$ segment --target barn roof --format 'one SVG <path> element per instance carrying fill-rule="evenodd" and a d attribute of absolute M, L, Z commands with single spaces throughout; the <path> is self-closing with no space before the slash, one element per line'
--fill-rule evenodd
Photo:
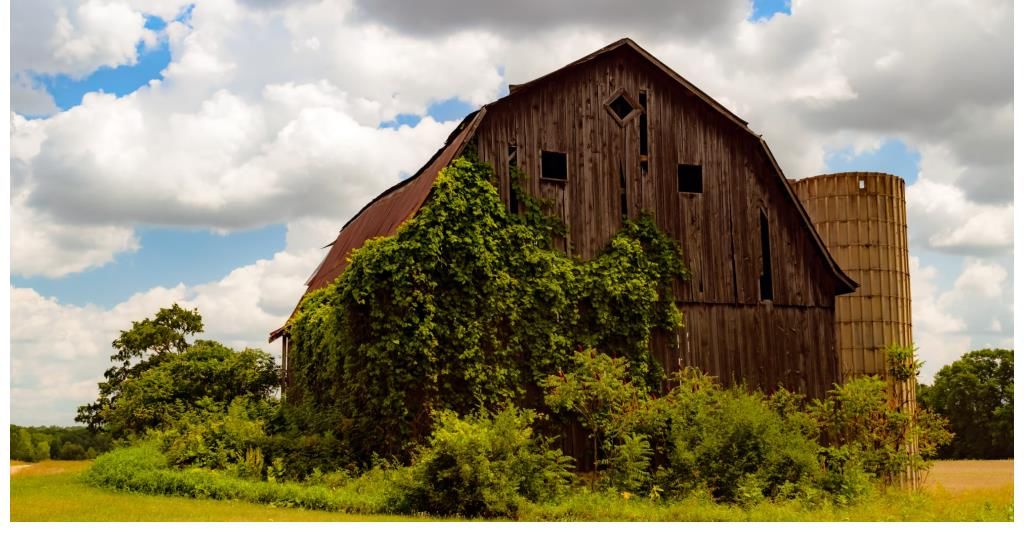
<path fill-rule="evenodd" d="M 349 253 L 372 238 L 393 235 L 401 224 L 413 216 L 426 201 L 438 173 L 460 154 L 475 132 L 487 110 L 487 105 L 469 114 L 448 137 L 444 145 L 415 174 L 386 190 L 366 205 L 344 225 L 335 241 L 328 245 L 330 251 L 308 280 L 306 293 L 320 289 L 338 277 L 347 265 Z M 759 141 L 777 175 L 777 180 L 798 211 L 816 245 L 840 283 L 837 294 L 852 293 L 858 286 L 838 265 L 820 237 L 803 206 L 792 190 L 786 178 L 763 138 L 748 127 L 748 123 L 667 66 L 629 38 L 623 38 L 552 72 L 522 84 L 509 86 L 510 94 L 493 103 L 513 99 L 518 95 L 551 79 L 565 71 L 590 62 L 597 58 L 622 48 L 631 49 L 690 92 Z M 270 333 L 270 342 L 274 341 L 284 333 L 284 326 Z"/>

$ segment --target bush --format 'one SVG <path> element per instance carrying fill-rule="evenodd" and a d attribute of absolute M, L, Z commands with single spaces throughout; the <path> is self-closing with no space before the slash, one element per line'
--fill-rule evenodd
<path fill-rule="evenodd" d="M 766 497 L 771 498 L 788 497 L 807 488 L 819 473 L 817 457 L 818 447 L 807 432 L 806 426 L 773 410 L 761 393 L 750 393 L 738 388 L 723 389 L 705 376 L 683 373 L 678 376 L 678 385 L 662 399 L 667 405 L 660 410 L 665 414 L 663 435 L 667 465 L 658 478 L 661 484 L 675 491 L 689 493 L 705 485 L 715 499 L 727 502 L 747 502 Z"/>
<path fill-rule="evenodd" d="M 191 466 L 218 469 L 225 469 L 245 462 L 246 454 L 260 446 L 266 438 L 263 417 L 271 406 L 243 398 L 236 398 L 224 409 L 223 404 L 210 401 L 201 401 L 195 410 L 187 411 L 171 429 L 161 432 L 154 432 L 170 463 L 176 466 Z"/>
<path fill-rule="evenodd" d="M 549 440 L 535 436 L 530 426 L 536 415 L 531 411 L 508 407 L 492 416 L 485 413 L 462 418 L 450 411 L 443 411 L 436 416 L 435 429 L 426 446 L 421 449 L 414 464 L 407 499 L 411 510 L 446 516 L 513 516 L 524 500 L 535 502 L 552 499 L 563 492 L 571 479 L 570 460 L 558 451 L 549 448 Z"/>
<path fill-rule="evenodd" d="M 826 449 L 826 460 L 833 465 L 859 464 L 864 470 L 883 482 L 891 484 L 909 469 L 921 470 L 927 468 L 927 460 L 939 444 L 947 442 L 951 436 L 940 419 L 922 408 L 915 417 L 892 407 L 888 403 L 885 382 L 876 376 L 855 378 L 842 386 L 836 385 L 824 399 L 814 401 L 809 410 L 820 429 L 820 442 Z M 916 451 L 912 451 L 908 444 L 916 440 L 918 444 Z M 849 469 L 845 465 L 839 469 L 846 473 Z"/>
<path fill-rule="evenodd" d="M 769 401 L 762 394 L 737 388 L 723 389 L 710 377 L 690 369 L 676 375 L 673 390 L 658 398 L 647 397 L 628 380 L 629 361 L 589 351 L 578 354 L 572 371 L 547 378 L 548 404 L 557 410 L 574 412 L 595 436 L 606 435 L 603 445 L 608 455 L 605 484 L 629 492 L 647 491 L 658 495 L 662 490 L 678 497 L 707 489 L 716 500 L 735 502 L 792 496 L 813 490 L 813 482 L 820 475 L 814 426 L 810 417 L 799 410 L 799 396 L 782 391 L 777 399 Z"/>

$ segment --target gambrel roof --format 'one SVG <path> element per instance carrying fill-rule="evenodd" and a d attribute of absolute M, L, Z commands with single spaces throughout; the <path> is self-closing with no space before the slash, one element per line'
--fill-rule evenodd
<path fill-rule="evenodd" d="M 624 48 L 629 48 L 696 97 L 758 141 L 776 174 L 776 180 L 801 217 L 803 223 L 828 266 L 840 284 L 836 295 L 853 292 L 858 285 L 841 269 L 827 249 L 805 210 L 792 190 L 786 178 L 763 138 L 748 128 L 747 122 L 732 112 L 660 61 L 629 38 L 623 38 L 559 69 L 523 84 L 509 86 L 510 94 L 469 114 L 449 136 L 445 143 L 423 167 L 412 176 L 388 189 L 366 205 L 345 224 L 322 262 L 307 281 L 307 293 L 320 289 L 336 279 L 348 264 L 349 254 L 371 238 L 393 235 L 401 224 L 416 214 L 428 197 L 437 174 L 461 153 L 486 114 L 488 107 L 514 98 L 539 86 L 567 70 L 586 64 L 599 57 Z M 274 340 L 283 333 L 283 327 L 271 333 L 270 340 Z"/>

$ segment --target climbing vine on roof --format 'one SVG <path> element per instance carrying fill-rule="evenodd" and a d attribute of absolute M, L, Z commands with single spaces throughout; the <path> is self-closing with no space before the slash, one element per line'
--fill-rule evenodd
<path fill-rule="evenodd" d="M 392 237 L 372 239 L 352 254 L 349 266 L 330 286 L 309 294 L 287 326 L 291 338 L 289 402 L 312 413 L 330 430 L 343 436 L 359 459 L 367 462 L 373 455 L 403 459 L 429 432 L 430 412 L 439 408 L 464 413 L 509 402 L 543 409 L 537 386 L 545 376 L 569 367 L 572 352 L 589 347 L 629 359 L 632 380 L 653 390 L 662 383 L 662 369 L 650 353 L 650 341 L 656 330 L 675 331 L 682 319 L 671 298 L 672 281 L 687 277 L 677 244 L 658 230 L 649 215 L 627 223 L 602 255 L 581 263 L 552 248 L 551 237 L 564 226 L 543 216 L 543 202 L 527 199 L 524 214 L 509 214 L 498 194 L 489 165 L 460 157 L 438 175 L 429 202 Z"/>

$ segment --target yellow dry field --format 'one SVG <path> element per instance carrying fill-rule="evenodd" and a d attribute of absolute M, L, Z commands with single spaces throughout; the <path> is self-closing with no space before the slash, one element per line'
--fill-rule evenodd
<path fill-rule="evenodd" d="M 992 490 L 1009 489 L 1012 493 L 1013 481 L 1013 459 L 1009 460 L 960 460 L 936 461 L 925 479 L 925 488 L 929 490 L 944 491 L 954 494 L 982 490 Z"/>

